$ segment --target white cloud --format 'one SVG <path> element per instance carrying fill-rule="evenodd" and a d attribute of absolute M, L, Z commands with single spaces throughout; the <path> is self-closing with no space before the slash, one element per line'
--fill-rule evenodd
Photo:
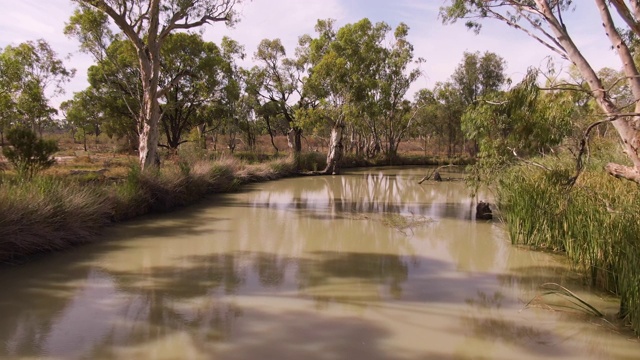
<path fill-rule="evenodd" d="M 52 100 L 54 106 L 72 96 L 74 92 L 82 90 L 88 85 L 86 79 L 86 72 L 89 66 L 93 64 L 91 57 L 85 54 L 78 53 L 78 44 L 76 40 L 66 37 L 63 33 L 64 27 L 72 13 L 74 6 L 69 0 L 23 0 L 19 1 L 5 0 L 0 0 L 0 8 L 4 10 L 0 18 L 0 47 L 4 48 L 8 45 L 17 45 L 23 42 L 42 38 L 48 42 L 60 58 L 66 58 L 67 67 L 76 69 L 77 74 L 66 87 L 66 93 Z"/>
<path fill-rule="evenodd" d="M 218 42 L 224 36 L 228 36 L 243 45 L 247 54 L 247 63 L 250 62 L 260 41 L 266 38 L 271 39 L 280 38 L 287 51 L 288 55 L 292 55 L 297 44 L 299 36 L 312 32 L 318 19 L 334 18 L 339 20 L 346 17 L 347 13 L 340 0 L 309 0 L 305 1 L 293 0 L 256 0 L 243 3 L 239 9 L 241 14 L 239 23 L 232 29 L 225 28 L 221 24 L 208 27 L 205 32 L 205 39 Z"/>

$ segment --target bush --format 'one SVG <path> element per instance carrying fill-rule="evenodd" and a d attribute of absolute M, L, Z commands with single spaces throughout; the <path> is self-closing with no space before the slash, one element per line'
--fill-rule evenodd
<path fill-rule="evenodd" d="M 3 148 L 3 154 L 14 167 L 19 177 L 23 179 L 30 180 L 36 173 L 53 165 L 55 161 L 51 156 L 59 149 L 55 141 L 38 139 L 36 134 L 32 131 L 24 127 L 16 127 L 11 129 L 7 133 L 7 139 L 13 146 Z"/>

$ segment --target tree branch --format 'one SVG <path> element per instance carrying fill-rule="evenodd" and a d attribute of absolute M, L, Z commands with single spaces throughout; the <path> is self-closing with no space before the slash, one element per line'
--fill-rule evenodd
<path fill-rule="evenodd" d="M 184 70 L 179 73 L 171 80 L 169 84 L 168 84 L 158 91 L 157 96 L 157 98 L 160 98 L 166 96 L 167 92 L 172 88 L 177 85 L 177 84 L 183 77 L 192 75 L 192 72 L 189 70 Z"/>
<path fill-rule="evenodd" d="M 159 38 L 161 42 L 173 31 L 177 29 L 185 30 L 216 22 L 228 21 L 232 20 L 229 13 L 235 4 L 237 0 L 223 0 L 222 4 L 214 7 L 213 9 L 208 9 L 205 14 L 195 21 L 189 22 L 187 14 L 187 9 L 183 8 L 174 13 L 166 25 L 160 33 Z M 179 23 L 182 19 L 186 20 L 183 23 Z"/>
<path fill-rule="evenodd" d="M 128 23 L 126 18 L 124 14 L 118 12 L 112 7 L 107 4 L 105 0 L 77 0 L 84 3 L 104 12 L 111 17 L 116 24 L 125 34 L 133 43 L 137 50 L 144 48 L 144 43 L 134 28 Z"/>
<path fill-rule="evenodd" d="M 520 25 L 515 22 L 511 21 L 501 14 L 489 9 L 489 13 L 490 13 L 499 20 L 504 22 L 508 25 L 514 28 L 522 31 L 552 51 L 556 53 L 564 59 L 568 61 L 568 58 L 563 47 L 557 48 L 547 42 L 529 30 Z"/>

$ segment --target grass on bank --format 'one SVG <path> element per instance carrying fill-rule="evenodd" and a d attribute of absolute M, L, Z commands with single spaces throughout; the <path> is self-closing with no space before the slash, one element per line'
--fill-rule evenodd
<path fill-rule="evenodd" d="M 621 302 L 620 313 L 632 326 L 635 332 L 640 333 L 640 187 L 631 182 L 613 178 L 602 170 L 605 161 L 592 160 L 590 167 L 581 175 L 574 186 L 569 186 L 567 181 L 573 174 L 575 164 L 570 157 L 538 160 L 554 170 L 547 171 L 537 167 L 522 165 L 509 169 L 499 182 L 498 201 L 512 242 L 538 248 L 565 252 L 573 266 L 579 271 L 587 275 L 592 285 L 620 296 Z"/>
<path fill-rule="evenodd" d="M 42 176 L 30 181 L 21 181 L 16 178 L 4 178 L 0 183 L 0 262 L 10 262 L 38 253 L 58 250 L 94 240 L 104 226 L 112 222 L 124 220 L 152 212 L 163 212 L 195 202 L 206 194 L 233 191 L 240 185 L 251 182 L 271 180 L 293 175 L 296 169 L 289 158 L 281 158 L 266 163 L 248 164 L 234 158 L 223 158 L 216 161 L 179 161 L 166 165 L 158 172 L 142 172 L 134 165 L 125 177 L 117 181 L 87 181 L 83 177 Z"/>

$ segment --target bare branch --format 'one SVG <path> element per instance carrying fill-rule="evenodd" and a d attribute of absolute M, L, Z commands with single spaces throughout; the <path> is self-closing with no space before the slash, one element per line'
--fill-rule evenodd
<path fill-rule="evenodd" d="M 578 153 L 576 157 L 576 174 L 570 179 L 569 184 L 571 185 L 575 184 L 575 183 L 583 171 L 585 163 L 582 159 L 585 154 L 589 155 L 588 154 L 588 144 L 590 136 L 591 131 L 598 126 L 605 123 L 609 123 L 614 121 L 622 117 L 640 115 L 640 114 L 631 113 L 633 114 L 617 114 L 613 116 L 609 116 L 608 118 L 594 122 L 587 127 L 580 142 L 580 147 Z"/>
<path fill-rule="evenodd" d="M 173 14 L 166 25 L 162 30 L 159 36 L 160 41 L 162 41 L 173 31 L 179 29 L 185 30 L 217 22 L 222 22 L 231 21 L 230 12 L 238 0 L 222 0 L 222 3 L 210 9 L 206 9 L 205 14 L 195 21 L 189 21 L 187 8 L 182 8 Z"/>
<path fill-rule="evenodd" d="M 493 16 L 509 25 L 514 28 L 522 31 L 552 51 L 556 53 L 565 60 L 569 60 L 563 47 L 556 47 L 550 44 L 546 41 L 541 38 L 528 29 L 527 29 L 513 21 L 512 21 L 501 14 L 496 12 L 492 10 L 488 10 Z"/>
<path fill-rule="evenodd" d="M 134 28 L 128 23 L 126 18 L 124 14 L 115 10 L 114 8 L 107 4 L 105 0 L 77 0 L 84 3 L 104 12 L 111 17 L 116 24 L 125 34 L 133 43 L 136 49 L 142 49 L 144 46 L 144 42 Z"/>
<path fill-rule="evenodd" d="M 635 19 L 630 10 L 623 0 L 610 0 L 610 2 L 616 9 L 618 13 L 623 20 L 637 36 L 640 36 L 640 22 L 638 24 L 637 13 Z M 631 1 L 633 7 L 635 7 L 634 11 L 638 12 L 638 5 L 635 1 Z"/>
<path fill-rule="evenodd" d="M 629 80 L 632 91 L 635 98 L 640 98 L 640 79 L 638 79 L 639 74 L 634 62 L 633 56 L 630 51 L 627 45 L 623 40 L 614 24 L 613 20 L 604 0 L 596 0 L 596 4 L 598 5 L 605 30 L 621 61 L 623 65 L 623 69 Z M 633 27 L 633 23 L 628 25 L 636 31 Z M 619 3 L 617 6 L 614 0 L 614 4 L 618 10 Z"/>

